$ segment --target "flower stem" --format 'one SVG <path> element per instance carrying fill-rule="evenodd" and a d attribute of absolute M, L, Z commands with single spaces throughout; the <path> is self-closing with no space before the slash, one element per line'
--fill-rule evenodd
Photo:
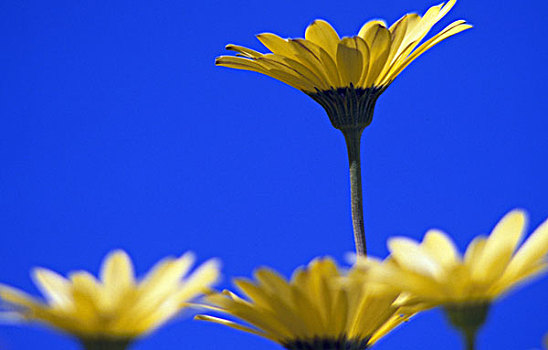
<path fill-rule="evenodd" d="M 465 342 L 466 346 L 466 350 L 475 350 L 475 346 L 477 330 L 470 330 L 462 332 Z"/>
<path fill-rule="evenodd" d="M 443 307 L 445 314 L 448 319 L 450 324 L 461 334 L 464 341 L 466 350 L 475 350 L 476 339 L 478 332 L 484 323 L 486 322 L 490 305 L 489 301 L 478 302 L 460 303 L 448 304 Z"/>
<path fill-rule="evenodd" d="M 351 203 L 352 221 L 356 251 L 358 256 L 366 256 L 366 244 L 364 226 L 363 203 L 361 170 L 360 147 L 361 136 L 364 129 L 363 127 L 356 127 L 342 130 L 346 142 L 349 161 L 349 170 L 351 190 Z"/>

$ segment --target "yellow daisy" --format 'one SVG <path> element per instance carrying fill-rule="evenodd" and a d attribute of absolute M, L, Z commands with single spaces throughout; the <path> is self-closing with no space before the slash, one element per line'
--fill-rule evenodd
<path fill-rule="evenodd" d="M 364 24 L 356 36 L 341 38 L 328 22 L 321 20 L 314 21 L 306 30 L 304 39 L 284 39 L 274 34 L 266 33 L 256 35 L 259 40 L 271 53 L 264 54 L 254 50 L 233 44 L 227 45 L 227 49 L 237 52 L 237 56 L 222 56 L 217 58 L 216 65 L 258 72 L 270 76 L 302 91 L 314 98 L 330 112 L 332 104 L 339 105 L 338 100 L 352 97 L 360 101 L 369 94 L 368 99 L 374 99 L 414 60 L 429 49 L 447 38 L 471 27 L 462 20 L 455 21 L 430 39 L 418 46 L 433 26 L 445 16 L 455 4 L 456 0 L 452 0 L 447 3 L 431 7 L 423 16 L 413 13 L 407 14 L 388 28 L 383 20 L 372 20 Z M 349 111 L 345 113 L 337 113 L 332 120 L 335 127 L 348 126 L 344 120 L 342 125 L 337 122 L 338 118 L 343 118 Z M 367 107 L 356 102 L 355 107 Z"/>
<path fill-rule="evenodd" d="M 237 52 L 237 56 L 222 56 L 217 58 L 216 65 L 258 72 L 272 77 L 290 85 L 304 92 L 324 107 L 334 127 L 342 131 L 346 140 L 350 162 L 353 224 L 358 255 L 365 255 L 366 250 L 363 226 L 363 219 L 360 158 L 360 140 L 363 129 L 371 123 L 375 104 L 378 97 L 411 62 L 435 45 L 451 36 L 472 27 L 463 20 L 455 21 L 430 39 L 421 44 L 431 28 L 447 14 L 457 1 L 451 0 L 446 4 L 441 4 L 430 8 L 423 16 L 413 13 L 407 14 L 388 28 L 383 20 L 373 20 L 365 23 L 356 36 L 340 38 L 336 31 L 325 20 L 315 20 L 306 30 L 304 39 L 284 39 L 274 34 L 266 33 L 256 35 L 260 42 L 271 52 L 264 54 L 248 48 L 236 45 L 227 45 L 227 49 Z"/>
<path fill-rule="evenodd" d="M 66 278 L 48 269 L 38 268 L 33 270 L 32 277 L 45 298 L 44 302 L 12 287 L 0 285 L 0 297 L 4 303 L 24 321 L 36 321 L 56 328 L 77 337 L 87 349 L 125 349 L 135 338 L 140 337 L 154 330 L 178 314 L 187 302 L 200 295 L 219 278 L 219 263 L 215 260 L 208 261 L 189 274 L 194 258 L 193 253 L 187 253 L 179 258 L 166 258 L 156 264 L 150 272 L 141 280 L 136 280 L 132 263 L 128 255 L 122 250 L 110 252 L 103 262 L 99 280 L 89 273 L 84 271 L 73 272 Z"/>
<path fill-rule="evenodd" d="M 280 344 L 288 349 L 300 350 L 304 349 L 317 350 L 360 350 L 368 347 L 408 318 L 408 314 L 402 315 L 399 308 L 393 304 L 399 294 L 392 287 L 370 288 L 359 279 L 355 279 L 342 272 L 331 258 L 314 259 L 306 268 L 298 268 L 289 282 L 270 268 L 260 268 L 254 273 L 255 281 L 241 278 L 235 280 L 235 284 L 247 298 L 242 298 L 229 291 L 214 294 L 206 298 L 210 304 L 205 307 L 241 320 L 243 322 L 236 322 L 228 319 L 206 315 L 198 315 L 197 319 L 211 321 L 267 338 Z"/>
<path fill-rule="evenodd" d="M 490 303 L 495 299 L 520 284 L 544 272 L 548 267 L 547 257 L 548 251 L 548 220 L 538 227 L 532 235 L 516 250 L 523 235 L 527 216 L 522 210 L 514 210 L 503 217 L 493 230 L 489 237 L 480 236 L 475 238 L 468 247 L 464 255 L 460 255 L 451 239 L 441 231 L 433 230 L 427 232 L 421 244 L 407 238 L 393 238 L 387 243 L 392 256 L 383 263 L 376 262 L 370 259 L 366 263 L 370 268 L 368 272 L 370 278 L 390 285 L 409 293 L 408 301 L 433 306 L 442 305 L 453 325 L 466 333 L 467 341 L 473 343 L 474 334 L 485 321 Z"/>

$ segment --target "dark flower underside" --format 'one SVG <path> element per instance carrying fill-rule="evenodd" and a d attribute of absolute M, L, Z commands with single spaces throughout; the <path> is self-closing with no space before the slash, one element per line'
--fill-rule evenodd
<path fill-rule="evenodd" d="M 476 340 L 477 334 L 485 322 L 486 321 L 490 306 L 490 302 L 472 302 L 470 303 L 462 303 L 448 304 L 443 307 L 447 318 L 453 327 L 457 329 L 461 334 L 464 340 L 466 349 L 469 350 L 476 350 Z"/>
<path fill-rule="evenodd" d="M 459 303 L 445 305 L 444 309 L 451 324 L 457 328 L 462 329 L 470 328 L 474 329 L 478 329 L 485 323 L 490 306 L 490 302 L 481 302 L 473 303 L 472 302 L 468 303 L 457 304 Z"/>
<path fill-rule="evenodd" d="M 365 89 L 361 88 L 355 89 L 352 85 L 348 87 L 319 91 L 315 93 L 306 93 L 312 98 L 321 105 L 326 110 L 331 122 L 334 127 L 343 131 L 347 129 L 363 129 L 371 123 L 373 115 L 375 103 L 384 90 L 384 87 L 374 87 Z"/>
<path fill-rule="evenodd" d="M 369 338 L 365 339 L 347 339 L 346 337 L 342 337 L 337 339 L 325 339 L 317 338 L 309 340 L 296 340 L 288 342 L 282 344 L 286 349 L 291 350 L 363 350 L 368 348 L 367 345 Z"/>
<path fill-rule="evenodd" d="M 123 350 L 128 349 L 132 339 L 105 338 L 80 338 L 80 342 L 85 350 Z"/>

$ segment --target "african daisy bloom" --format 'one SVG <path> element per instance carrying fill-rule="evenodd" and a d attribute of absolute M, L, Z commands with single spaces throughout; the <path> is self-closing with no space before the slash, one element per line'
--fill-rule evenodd
<path fill-rule="evenodd" d="M 42 268 L 33 269 L 32 277 L 45 298 L 44 302 L 16 289 L 4 285 L 0 286 L 0 299 L 23 321 L 36 321 L 73 335 L 80 341 L 85 349 L 94 350 L 126 349 L 134 340 L 149 333 L 177 315 L 187 302 L 201 295 L 203 291 L 215 283 L 219 275 L 219 263 L 213 259 L 205 263 L 189 274 L 194 258 L 193 253 L 187 253 L 178 258 L 166 258 L 156 264 L 142 280 L 136 280 L 132 263 L 128 255 L 124 251 L 119 250 L 109 253 L 103 262 L 99 280 L 89 273 L 84 271 L 73 272 L 66 278 L 52 271 Z"/>
<path fill-rule="evenodd" d="M 370 289 L 363 283 L 354 283 L 352 279 L 343 283 L 345 275 L 330 258 L 314 259 L 306 268 L 298 268 L 289 282 L 270 268 L 260 268 L 254 273 L 255 280 L 236 279 L 235 284 L 247 298 L 242 298 L 229 291 L 211 295 L 205 299 L 211 304 L 203 306 L 217 312 L 226 314 L 243 322 L 236 322 L 228 319 L 206 315 L 197 315 L 197 319 L 211 321 L 267 338 L 280 344 L 290 350 L 359 350 L 367 348 L 398 325 L 407 319 L 410 315 L 401 315 L 394 303 L 399 294 L 392 288 Z"/>
<path fill-rule="evenodd" d="M 419 56 L 440 42 L 471 27 L 462 20 L 455 21 L 430 39 L 421 44 L 431 28 L 447 14 L 457 1 L 451 0 L 446 4 L 441 4 L 430 8 L 422 17 L 414 13 L 407 14 L 388 28 L 382 20 L 373 20 L 365 23 L 356 36 L 340 38 L 336 31 L 325 20 L 316 20 L 306 28 L 305 39 L 284 39 L 274 34 L 266 33 L 256 35 L 260 42 L 271 52 L 264 54 L 254 50 L 236 45 L 227 45 L 227 49 L 237 52 L 236 56 L 222 56 L 217 58 L 216 64 L 221 66 L 258 72 L 279 80 L 304 92 L 324 107 L 333 126 L 342 131 L 348 148 L 351 188 L 351 204 L 356 247 L 358 255 L 365 255 L 366 251 L 363 217 L 360 153 L 360 144 L 362 132 L 372 121 L 374 107 L 377 99 L 404 69 Z"/>
<path fill-rule="evenodd" d="M 433 306 L 442 305 L 451 324 L 464 334 L 469 350 L 474 348 L 475 335 L 487 317 L 489 306 L 493 300 L 526 281 L 544 272 L 548 267 L 547 257 L 548 251 L 548 220 L 541 224 L 520 247 L 516 249 L 523 235 L 527 215 L 522 210 L 514 210 L 502 218 L 488 237 L 478 236 L 471 242 L 463 256 L 460 255 L 451 239 L 441 231 L 431 230 L 427 232 L 422 242 L 418 243 L 408 238 L 394 238 L 389 240 L 388 244 L 391 255 L 383 264 L 369 260 L 370 274 L 371 278 L 398 288 L 408 293 L 413 302 Z"/>

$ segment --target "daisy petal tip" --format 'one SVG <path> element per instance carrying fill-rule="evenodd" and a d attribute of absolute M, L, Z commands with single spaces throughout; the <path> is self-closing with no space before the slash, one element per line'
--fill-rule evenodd
<path fill-rule="evenodd" d="M 47 269 L 42 267 L 36 266 L 32 268 L 30 274 L 33 280 L 35 281 L 41 278 L 43 275 L 48 273 L 50 271 Z"/>
<path fill-rule="evenodd" d="M 129 259 L 129 255 L 128 254 L 125 250 L 121 249 L 116 249 L 111 251 L 105 256 L 104 260 L 105 262 L 108 261 L 115 259 Z"/>
<path fill-rule="evenodd" d="M 387 245 L 389 249 L 389 250 L 396 249 L 400 246 L 403 245 L 412 244 L 416 244 L 416 243 L 413 239 L 403 236 L 396 236 L 389 238 L 387 241 Z"/>
<path fill-rule="evenodd" d="M 514 220 L 524 226 L 528 219 L 528 215 L 527 211 L 521 208 L 515 208 L 509 212 L 504 216 L 502 220 L 510 220 L 514 221 Z"/>

